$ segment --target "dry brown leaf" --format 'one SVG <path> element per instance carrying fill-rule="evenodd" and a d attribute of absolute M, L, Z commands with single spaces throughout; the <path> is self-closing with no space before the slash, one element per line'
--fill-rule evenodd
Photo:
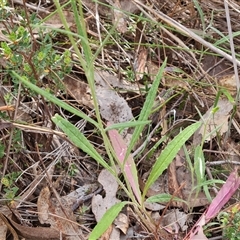
<path fill-rule="evenodd" d="M 95 75 L 95 81 L 97 85 L 108 88 L 110 87 L 117 88 L 124 91 L 130 91 L 138 93 L 140 93 L 140 92 L 139 88 L 143 88 L 146 86 L 128 81 L 126 81 L 123 79 L 119 80 L 117 76 L 104 71 L 95 71 L 94 77 Z"/>
<path fill-rule="evenodd" d="M 73 97 L 79 104 L 90 107 L 92 110 L 94 107 L 93 102 L 91 98 L 90 88 L 89 88 L 88 84 L 73 77 L 74 76 L 66 75 L 63 82 L 67 90 L 71 97 Z"/>
<path fill-rule="evenodd" d="M 113 224 L 112 223 L 100 238 L 99 240 L 120 240 L 120 233 L 119 229 L 115 228 Z"/>
<path fill-rule="evenodd" d="M 108 121 L 113 123 L 117 123 L 129 121 L 133 119 L 133 115 L 131 109 L 128 105 L 127 101 L 118 94 L 112 87 L 118 87 L 116 88 L 132 91 L 138 91 L 138 84 L 130 84 L 123 81 L 119 81 L 116 76 L 113 75 L 106 72 L 100 71 L 95 71 L 96 92 L 101 115 L 104 119 Z M 90 89 L 87 83 L 85 83 L 71 76 L 66 76 L 64 80 L 64 84 L 69 94 L 80 104 L 94 109 L 93 100 L 92 102 Z"/>
<path fill-rule="evenodd" d="M 113 229 L 113 225 L 111 224 L 108 228 L 100 238 L 100 240 L 109 240 Z"/>
<path fill-rule="evenodd" d="M 117 203 L 121 201 L 116 198 L 116 194 L 118 189 L 118 184 L 115 178 L 110 172 L 105 169 L 100 172 L 98 179 L 99 183 L 101 183 L 106 193 L 106 195 L 103 199 L 101 195 L 99 195 L 99 194 L 93 197 L 92 200 L 92 210 L 94 214 L 97 221 L 98 223 L 107 210 Z"/>
<path fill-rule="evenodd" d="M 210 203 L 209 202 L 204 192 L 202 191 L 199 192 L 197 196 L 196 193 L 196 191 L 193 191 L 194 186 L 192 182 L 192 175 L 190 171 L 184 166 L 181 166 L 176 169 L 177 182 L 181 185 L 184 184 L 184 186 L 181 190 L 182 196 L 183 196 L 183 200 L 187 201 L 188 207 L 191 208 L 196 207 L 205 206 Z M 193 181 L 196 183 L 196 180 Z"/>
<path fill-rule="evenodd" d="M 122 213 L 119 213 L 119 214 L 115 220 L 114 221 L 115 227 L 119 229 L 120 229 L 125 235 L 127 231 L 129 226 L 129 220 L 128 216 Z"/>
<path fill-rule="evenodd" d="M 147 192 L 146 196 L 149 197 L 154 196 L 158 194 L 167 193 L 168 191 L 167 179 L 167 175 L 166 174 L 162 174 L 150 187 Z M 143 180 L 141 178 L 139 182 L 140 184 L 140 189 L 143 191 L 145 184 Z M 145 179 L 147 179 L 149 173 L 145 173 L 142 178 Z"/>
<path fill-rule="evenodd" d="M 138 53 L 135 63 L 136 67 L 135 71 L 136 73 L 136 80 L 138 81 L 142 79 L 144 74 L 146 71 L 147 58 L 148 54 L 147 53 L 147 49 L 145 47 L 141 47 L 141 48 Z"/>
<path fill-rule="evenodd" d="M 7 218 L 1 211 L 0 213 L 0 239 L 2 240 L 6 239 L 7 233 L 7 231 L 10 231 L 12 235 L 14 240 L 18 240 L 19 239 L 17 234 L 14 228 L 12 227 Z M 10 210 L 7 211 L 10 212 Z M 6 210 L 5 211 L 6 213 Z"/>
<path fill-rule="evenodd" d="M 13 237 L 14 240 L 18 240 L 19 239 L 18 235 L 27 239 L 42 240 L 56 240 L 60 239 L 60 236 L 59 231 L 57 231 L 51 228 L 39 227 L 35 228 L 35 227 L 24 226 L 15 222 L 12 218 L 12 212 L 8 209 L 10 208 L 1 207 L 0 220 L 1 218 L 0 222 L 5 223 L 5 225 L 11 233 Z M 6 238 L 1 236 L 0 235 L 0 239 L 3 240 Z"/>
<path fill-rule="evenodd" d="M 103 198 L 100 194 L 96 195 L 92 198 L 92 212 L 93 212 L 97 222 L 99 222 L 108 209 L 109 209 L 115 204 L 120 202 L 121 201 L 116 198 L 116 194 L 118 189 L 118 184 L 115 178 L 108 170 L 104 169 L 103 169 L 99 175 L 98 179 L 99 183 L 101 183 L 107 195 Z M 109 239 L 118 239 L 120 235 L 120 231 L 113 226 Z"/>
<path fill-rule="evenodd" d="M 108 3 L 114 7 L 113 12 L 114 12 L 113 16 L 113 24 L 116 25 L 116 29 L 121 33 L 125 33 L 127 30 L 127 24 L 125 18 L 126 18 L 125 14 L 121 10 L 121 5 L 119 1 L 120 0 L 106 0 Z"/>
<path fill-rule="evenodd" d="M 237 92 L 237 88 L 236 79 L 235 75 L 228 75 L 218 80 L 219 85 L 227 90 L 233 95 L 235 95 Z"/>
<path fill-rule="evenodd" d="M 183 212 L 178 209 L 173 209 L 169 211 L 163 216 L 163 219 L 161 223 L 164 226 L 168 226 L 168 230 L 170 226 L 171 227 L 173 232 L 177 230 L 176 228 L 181 228 L 181 231 L 186 231 L 188 227 L 187 224 L 188 216 L 187 214 Z"/>
<path fill-rule="evenodd" d="M 6 236 L 8 228 L 4 221 L 3 221 L 1 217 L 0 222 L 0 239 L 5 240 L 6 238 Z"/>
<path fill-rule="evenodd" d="M 164 205 L 162 205 L 158 203 L 144 202 L 144 205 L 147 210 L 150 210 L 156 212 L 154 211 L 159 211 L 164 209 L 166 206 Z"/>
<path fill-rule="evenodd" d="M 123 12 L 134 13 L 137 11 L 138 11 L 138 7 L 132 1 L 126 0 L 105 0 L 114 8 L 113 11 L 113 18 L 112 20 L 114 25 L 116 25 L 116 29 L 121 33 L 125 33 L 127 30 L 127 23 L 126 21 L 127 15 Z"/>
<path fill-rule="evenodd" d="M 195 132 L 193 139 L 194 145 L 196 145 L 200 143 L 203 137 L 205 141 L 209 141 L 217 135 L 217 133 L 221 135 L 228 131 L 228 121 L 230 114 L 230 113 L 233 108 L 233 104 L 228 101 L 230 100 L 224 99 L 220 99 L 218 102 L 217 106 L 219 109 L 214 114 L 212 113 L 213 107 L 213 105 L 202 117 L 203 121 L 204 121 L 202 125 L 199 130 Z"/>
<path fill-rule="evenodd" d="M 177 179 L 176 169 L 176 165 L 175 160 L 171 162 L 168 168 L 168 190 L 170 194 L 181 199 L 183 199 L 183 197 L 182 193 L 181 188 Z M 186 208 L 185 204 L 183 202 L 177 201 L 173 203 L 176 205 L 174 206 Z"/>
<path fill-rule="evenodd" d="M 50 191 L 48 187 L 46 187 L 42 189 L 38 198 L 37 205 L 38 210 L 39 214 L 38 213 L 38 218 L 41 224 L 43 224 L 47 222 L 49 217 L 49 212 L 48 214 L 50 195 L 51 195 Z"/>
<path fill-rule="evenodd" d="M 8 219 L 20 235 L 27 239 L 42 240 L 59 240 L 60 238 L 60 236 L 59 231 L 56 230 L 51 228 L 43 227 L 32 227 L 24 226 L 15 222 L 12 220 Z"/>
<path fill-rule="evenodd" d="M 115 90 L 111 88 L 106 80 L 107 79 L 107 73 L 101 72 L 95 72 L 96 90 L 97 97 L 101 115 L 103 118 L 109 122 L 114 123 L 120 123 L 129 121 L 133 119 L 133 115 L 131 109 L 125 99 L 119 96 Z"/>
<path fill-rule="evenodd" d="M 48 187 L 44 187 L 46 188 L 43 188 L 39 196 L 37 205 L 38 207 L 39 216 L 39 220 L 42 224 L 46 223 L 51 225 L 51 229 L 52 228 L 62 233 L 67 236 L 67 239 L 72 240 L 83 239 L 82 237 L 82 233 L 80 229 L 77 225 L 76 220 L 73 214 L 72 209 L 72 201 L 68 202 L 68 198 L 60 198 L 61 204 L 56 198 L 52 197 L 50 199 L 50 191 Z"/>

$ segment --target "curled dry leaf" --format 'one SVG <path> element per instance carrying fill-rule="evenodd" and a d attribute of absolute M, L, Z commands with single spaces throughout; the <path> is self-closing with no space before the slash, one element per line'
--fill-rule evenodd
<path fill-rule="evenodd" d="M 140 47 L 139 51 L 138 52 L 137 57 L 135 61 L 136 69 L 135 68 L 136 74 L 136 80 L 138 81 L 142 79 L 144 75 L 144 74 L 146 71 L 146 67 L 148 52 L 146 48 L 144 47 Z"/>
<path fill-rule="evenodd" d="M 128 216 L 122 213 L 119 213 L 119 214 L 115 220 L 114 219 L 114 223 L 116 227 L 116 228 L 120 229 L 125 235 L 127 231 L 129 226 L 129 220 Z"/>
<path fill-rule="evenodd" d="M 48 187 L 46 187 L 41 190 L 37 203 L 38 210 L 39 214 L 38 213 L 38 218 L 41 224 L 43 224 L 47 222 L 48 221 L 49 213 L 48 214 L 49 205 L 50 195 L 51 195 L 50 191 Z"/>

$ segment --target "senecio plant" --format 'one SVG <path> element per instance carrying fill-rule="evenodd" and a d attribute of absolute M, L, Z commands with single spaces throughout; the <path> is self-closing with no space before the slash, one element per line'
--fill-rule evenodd
<path fill-rule="evenodd" d="M 129 122 L 122 124 L 109 125 L 104 128 L 99 109 L 95 90 L 94 71 L 94 62 L 101 49 L 108 40 L 110 36 L 108 35 L 94 55 L 92 53 L 86 29 L 81 0 L 69 0 L 68 4 L 74 14 L 76 26 L 76 33 L 71 32 L 63 13 L 62 7 L 57 0 L 53 0 L 57 9 L 55 14 L 58 14 L 64 26 L 64 30 L 55 29 L 49 32 L 44 25 L 44 20 L 40 21 L 34 14 L 29 17 L 25 12 L 20 13 L 22 19 L 27 19 L 28 21 L 19 20 L 19 24 L 12 26 L 5 20 L 9 18 L 13 10 L 6 5 L 6 1 L 1 1 L 0 17 L 5 26 L 5 33 L 6 41 L 2 42 L 0 52 L 1 56 L 6 60 L 5 72 L 11 76 L 16 87 L 21 83 L 33 92 L 39 94 L 49 101 L 94 125 L 99 131 L 103 140 L 108 158 L 107 162 L 104 157 L 99 154 L 90 141 L 71 123 L 57 114 L 51 119 L 66 135 L 71 142 L 87 154 L 115 177 L 119 185 L 125 192 L 128 197 L 129 201 L 120 202 L 110 208 L 103 217 L 90 234 L 89 239 L 98 239 L 107 229 L 122 209 L 127 204 L 132 206 L 144 225 L 153 233 L 157 231 L 148 214 L 144 207 L 145 198 L 148 190 L 173 160 L 180 149 L 191 136 L 200 126 L 202 122 L 197 122 L 187 127 L 179 133 L 157 157 L 145 184 L 143 191 L 140 191 L 137 168 L 133 158 L 130 153 L 139 139 L 144 127 L 148 121 L 163 73 L 166 66 L 166 59 L 163 63 L 147 95 L 146 100 L 137 121 Z M 86 76 L 91 92 L 92 98 L 95 108 L 96 120 L 91 118 L 83 112 L 74 108 L 53 95 L 51 89 L 44 89 L 42 78 L 54 80 L 57 85 L 61 84 L 61 81 L 66 73 L 70 72 L 72 63 L 69 50 L 61 53 L 56 50 L 51 37 L 59 32 L 65 35 L 70 43 Z M 128 147 L 116 129 L 134 127 L 134 131 Z M 119 167 L 124 179 L 119 177 Z M 81 50 L 78 48 L 81 44 Z"/>

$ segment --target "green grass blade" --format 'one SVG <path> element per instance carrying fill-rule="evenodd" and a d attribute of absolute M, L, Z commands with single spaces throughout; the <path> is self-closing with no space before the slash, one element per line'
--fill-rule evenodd
<path fill-rule="evenodd" d="M 91 123 L 97 127 L 98 127 L 98 123 L 97 122 L 93 120 L 85 114 L 74 108 L 68 104 L 60 100 L 48 92 L 43 89 L 40 88 L 34 84 L 33 84 L 24 78 L 19 75 L 14 71 L 11 71 L 11 74 L 20 81 L 26 86 L 30 89 L 46 98 L 46 99 L 64 109 L 82 118 Z"/>
<path fill-rule="evenodd" d="M 105 168 L 109 170 L 112 173 L 111 168 L 103 159 L 100 154 L 96 151 L 94 147 L 89 141 L 79 130 L 79 129 L 72 124 L 68 121 L 61 117 L 60 115 L 56 114 L 52 119 L 53 122 L 59 127 L 63 130 L 63 131 L 73 143 L 94 159 Z"/>
<path fill-rule="evenodd" d="M 105 232 L 115 219 L 119 213 L 126 204 L 128 204 L 128 202 L 122 202 L 118 203 L 113 206 L 108 210 L 107 211 L 99 222 L 95 227 L 91 233 L 90 234 L 88 238 L 88 239 L 92 240 L 99 239 L 100 236 Z"/>
<path fill-rule="evenodd" d="M 82 2 L 81 1 L 71 0 L 71 4 L 74 15 L 75 23 L 76 21 L 77 33 L 85 40 L 81 42 L 84 53 L 85 58 L 86 60 L 87 66 L 88 68 L 88 64 L 92 64 L 92 54 L 86 30 L 86 24 L 84 18 L 82 6 Z"/>
<path fill-rule="evenodd" d="M 145 101 L 138 120 L 140 121 L 144 121 L 148 120 L 149 116 L 151 113 L 154 102 L 158 89 L 159 84 L 161 79 L 166 65 L 167 59 L 165 59 L 160 69 L 147 95 L 147 97 Z M 139 137 L 142 132 L 144 128 L 144 126 L 142 125 L 140 125 L 136 127 L 132 136 L 131 142 L 130 142 L 126 156 L 127 157 L 137 141 L 138 141 Z"/>
<path fill-rule="evenodd" d="M 151 171 L 144 188 L 143 195 L 142 197 L 144 198 L 149 188 L 157 179 L 163 172 L 168 166 L 172 161 L 182 146 L 201 125 L 203 123 L 199 122 L 196 122 L 186 128 L 175 137 L 167 146 L 162 152 L 160 156 L 157 158 L 155 163 Z"/>
<path fill-rule="evenodd" d="M 206 31 L 205 20 L 206 16 L 205 18 L 204 13 L 198 1 L 197 0 L 193 0 L 193 2 L 199 14 L 201 21 L 202 26 L 204 33 Z"/>

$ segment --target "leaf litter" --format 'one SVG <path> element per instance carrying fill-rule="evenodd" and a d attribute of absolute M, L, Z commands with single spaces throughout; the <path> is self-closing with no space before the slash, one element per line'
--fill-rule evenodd
<path fill-rule="evenodd" d="M 145 1 L 102 1 L 97 4 L 91 1 L 82 1 L 86 12 L 87 32 L 95 41 L 99 41 L 93 12 L 99 11 L 101 34 L 105 34 L 104 25 L 110 22 L 121 33 L 115 44 L 103 45 L 104 60 L 96 58 L 95 79 L 97 99 L 103 121 L 112 123 L 124 123 L 136 119 L 142 107 L 140 99 L 144 99 L 163 61 L 167 56 L 168 62 L 159 89 L 159 96 L 163 97 L 162 107 L 152 110 L 150 129 L 163 120 L 162 129 L 155 133 L 139 155 L 124 160 L 128 143 L 123 133 L 119 134 L 117 130 L 108 131 L 115 152 L 137 199 L 141 203 L 141 193 L 152 166 L 163 150 L 165 144 L 189 124 L 188 119 L 202 121 L 202 126 L 185 146 L 188 152 L 192 155 L 192 148 L 202 143 L 205 157 L 210 163 L 223 161 L 224 169 L 228 173 L 223 177 L 226 182 L 216 195 L 213 190 L 209 185 L 209 195 L 204 191 L 195 190 L 196 182 L 186 159 L 186 155 L 182 148 L 165 172 L 151 185 L 146 194 L 149 197 L 165 194 L 173 197 L 167 202 L 145 203 L 157 229 L 160 225 L 168 235 L 165 239 L 202 239 L 207 239 L 203 231 L 203 226 L 217 215 L 229 200 L 239 202 L 239 178 L 235 167 L 239 161 L 224 161 L 233 153 L 238 154 L 240 150 L 238 144 L 240 139 L 235 130 L 240 131 L 237 124 L 231 127 L 230 123 L 233 106 L 230 100 L 223 97 L 215 103 L 215 95 L 218 89 L 226 89 L 232 96 L 236 95 L 235 75 L 229 62 L 213 55 L 200 56 L 187 53 L 184 49 L 180 49 L 178 43 L 197 50 L 201 47 L 196 40 L 192 40 L 187 36 L 173 30 L 171 34 L 158 27 L 154 22 L 159 11 L 167 12 L 172 19 L 202 35 L 206 34 L 200 26 L 199 12 L 193 2 L 185 4 L 175 1 L 167 2 L 162 7 L 158 1 L 152 1 L 152 10 L 147 13 L 135 3 L 145 3 Z M 64 134 L 52 137 L 51 118 L 56 112 L 75 124 L 79 121 L 67 111 L 50 104 L 36 96 L 29 98 L 20 95 L 20 99 L 14 99 L 11 104 L 16 106 L 18 115 L 13 118 L 11 114 L 12 109 L 7 108 L 6 99 L 1 100 L 1 104 L 10 116 L 11 121 L 1 120 L 1 131 L 3 142 L 8 138 L 7 131 L 17 126 L 16 119 L 25 122 L 21 128 L 20 151 L 10 153 L 16 164 L 10 169 L 6 169 L 7 173 L 21 169 L 22 175 L 15 185 L 28 194 L 9 205 L 14 211 L 15 216 L 11 216 L 11 211 L 1 208 L 1 239 L 6 239 L 6 228 L 18 240 L 17 233 L 28 239 L 37 239 L 41 234 L 41 239 L 58 239 L 63 236 L 67 239 L 86 239 L 95 221 L 99 222 L 107 209 L 124 200 L 125 196 L 120 196 L 119 186 L 112 174 L 93 163 L 90 157 L 69 143 L 69 148 L 63 150 L 62 141 L 66 141 Z M 90 90 L 80 66 L 73 66 L 73 72 L 63 78 L 62 83 L 66 91 L 56 93 L 59 98 L 72 104 L 77 109 L 83 109 L 92 119 L 94 107 Z M 146 227 L 135 214 L 131 215 L 127 208 L 123 208 L 113 223 L 103 235 L 101 239 L 122 239 L 139 235 L 139 239 L 155 239 L 151 232 L 144 234 Z M 102 141 L 91 124 L 85 123 L 81 129 L 82 133 L 93 142 L 95 150 L 106 157 Z M 26 4 L 28 11 L 38 10 L 43 18 L 49 14 L 51 7 L 48 2 L 38 7 L 30 1 Z M 44 34 L 50 33 L 52 28 L 59 29 L 63 26 L 58 16 L 54 15 L 46 21 Z M 222 3 L 202 1 L 200 6 L 210 18 L 209 10 L 222 9 Z M 155 19 L 152 23 L 147 21 L 144 26 L 136 22 L 138 29 L 130 30 L 135 25 L 132 13 L 136 14 L 140 12 L 149 19 Z M 226 33 L 226 23 L 220 17 L 214 16 L 212 25 Z M 73 32 L 76 31 L 72 13 L 64 10 L 64 15 Z M 141 160 L 164 135 L 168 139 L 156 147 L 154 154 Z M 143 130 L 141 137 L 134 148 L 144 143 L 149 131 L 146 126 Z M 50 179 L 46 178 L 43 164 L 57 176 Z M 53 183 L 61 182 L 53 186 L 58 190 L 57 196 L 46 184 L 49 180 Z M 199 215 L 197 208 L 204 212 L 197 222 L 188 213 Z M 49 132 L 33 128 L 30 132 L 30 126 L 36 124 L 49 130 Z M 1 41 L 10 41 L 2 32 L 6 25 L 1 25 Z M 219 36 L 218 40 L 221 47 L 227 47 L 227 42 Z M 214 27 L 204 37 L 214 36 Z M 166 115 L 170 112 L 174 112 L 174 120 Z M 137 114 L 131 106 L 135 104 L 139 109 Z M 17 5 L 24 6 L 22 1 L 12 1 Z M 238 26 L 233 21 L 233 30 L 237 32 Z M 40 38 L 38 31 L 34 31 L 34 38 Z M 140 47 L 129 47 L 128 43 L 134 43 Z M 50 84 L 52 80 L 45 77 L 44 82 Z M 6 88 L 6 82 L 2 82 L 1 91 Z M 51 169 L 51 161 L 59 167 Z M 226 133 L 230 133 L 230 139 L 226 141 Z M 207 170 L 214 171 L 213 167 L 206 166 Z M 122 48 L 121 40 L 127 44 Z M 7 93 L 12 95 L 10 86 Z M 5 60 L 0 65 L 5 68 Z M 199 68 L 195 66 L 198 58 Z M 226 146 L 232 146 L 231 152 Z M 195 106 L 201 114 L 199 117 Z M 41 149 L 35 146 L 36 141 Z M 189 232 L 189 238 L 184 235 Z M 233 9 L 231 15 L 235 17 Z M 91 47 L 96 48 L 94 42 Z M 160 104 L 157 100 L 155 106 Z M 234 41 L 239 41 L 237 36 Z M 75 173 L 73 178 L 70 173 Z M 236 197 L 232 197 L 235 191 Z"/>

